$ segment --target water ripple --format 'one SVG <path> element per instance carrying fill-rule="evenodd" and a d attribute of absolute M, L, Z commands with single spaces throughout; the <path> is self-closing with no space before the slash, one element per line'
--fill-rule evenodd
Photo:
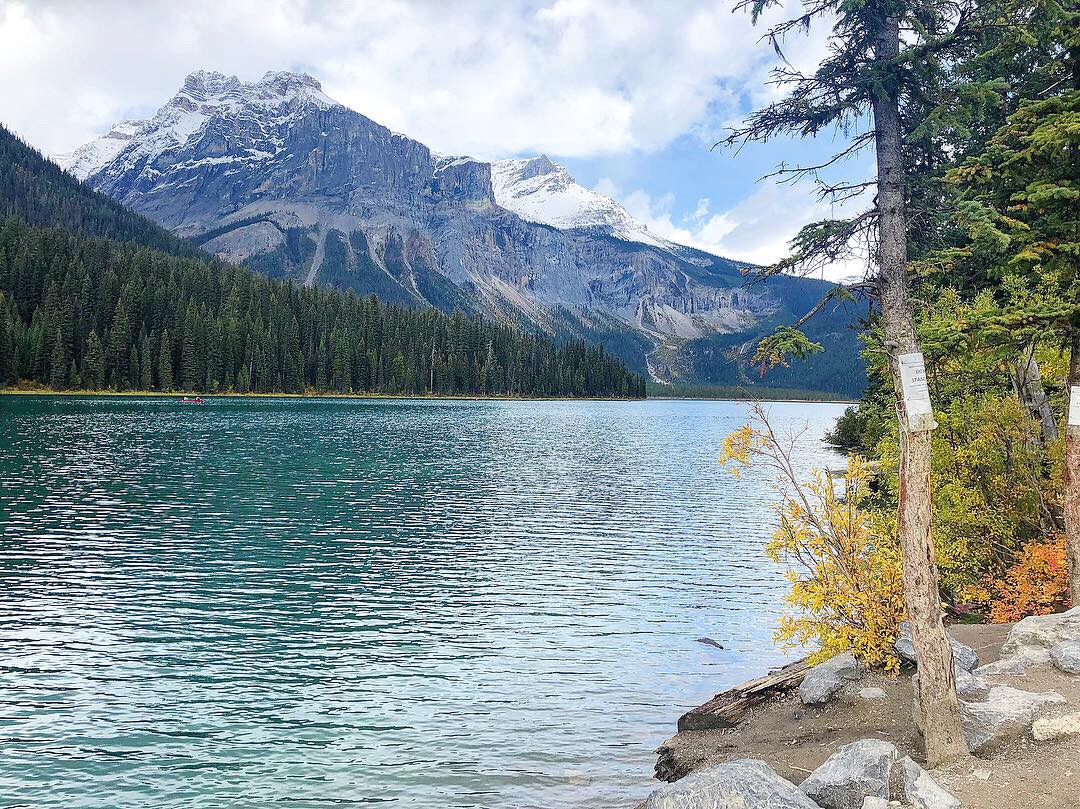
<path fill-rule="evenodd" d="M 770 530 L 770 488 L 760 475 L 724 476 L 714 462 L 720 438 L 747 417 L 743 405 L 715 402 L 473 402 L 220 399 L 195 408 L 164 398 L 0 397 L 0 803 L 27 807 L 357 807 L 625 807 L 648 792 L 654 747 L 671 733 L 677 713 L 778 659 L 768 643 L 785 583 L 760 552 Z M 836 405 L 777 404 L 776 421 L 808 427 L 804 463 L 823 465 L 830 457 L 817 439 L 841 411 Z M 723 643 L 723 650 L 696 642 L 703 635 Z"/>

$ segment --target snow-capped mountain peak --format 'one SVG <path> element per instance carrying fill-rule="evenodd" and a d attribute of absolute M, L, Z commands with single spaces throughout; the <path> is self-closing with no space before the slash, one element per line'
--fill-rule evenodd
<path fill-rule="evenodd" d="M 257 82 L 243 83 L 236 77 L 213 71 L 200 70 L 189 74 L 179 92 L 148 119 L 119 122 L 106 134 L 68 153 L 53 156 L 57 163 L 80 179 L 85 180 L 105 168 L 117 164 L 130 165 L 134 163 L 151 164 L 164 153 L 181 149 L 204 132 L 209 122 L 219 116 L 247 117 L 276 128 L 291 118 L 308 113 L 312 108 L 327 109 L 338 104 L 323 93 L 319 82 L 307 74 L 284 71 L 269 71 Z M 252 158 L 267 154 L 266 143 L 254 145 L 247 157 Z M 272 133 L 264 131 L 265 136 L 272 138 Z"/>
<path fill-rule="evenodd" d="M 492 163 L 492 184 L 496 202 L 527 220 L 563 229 L 586 228 L 599 229 L 617 238 L 666 248 L 671 244 L 649 232 L 646 226 L 637 220 L 619 203 L 578 183 L 563 166 L 553 163 L 545 154 L 533 158 L 501 160 Z"/>

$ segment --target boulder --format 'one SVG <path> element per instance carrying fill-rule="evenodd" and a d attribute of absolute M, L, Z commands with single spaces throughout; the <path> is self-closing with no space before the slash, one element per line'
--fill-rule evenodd
<path fill-rule="evenodd" d="M 948 635 L 949 642 L 953 652 L 954 664 L 965 671 L 971 671 L 979 665 L 979 658 L 977 652 Z M 900 625 L 900 634 L 894 644 L 894 648 L 902 660 L 912 664 L 917 664 L 912 635 L 911 625 L 909 621 L 903 621 Z"/>
<path fill-rule="evenodd" d="M 871 796 L 889 799 L 890 773 L 893 763 L 899 759 L 899 754 L 895 746 L 888 742 L 876 739 L 864 739 L 843 746 L 808 776 L 800 788 L 823 809 L 861 809 L 865 797 Z"/>
<path fill-rule="evenodd" d="M 972 752 L 983 751 L 1005 740 L 1019 737 L 1028 731 L 1035 719 L 1050 709 L 1066 704 L 1066 700 L 1061 694 L 1051 691 L 1035 693 L 1004 686 L 993 686 L 985 702 L 961 702 L 962 722 L 966 742 Z"/>
<path fill-rule="evenodd" d="M 1032 725 L 1032 733 L 1036 741 L 1046 741 L 1059 739 L 1067 737 L 1080 735 L 1080 713 L 1073 713 L 1065 715 L 1037 718 Z"/>
<path fill-rule="evenodd" d="M 824 703 L 838 692 L 846 682 L 857 681 L 861 675 L 861 667 L 852 653 L 846 652 L 837 655 L 813 667 L 806 675 L 799 687 L 799 695 L 802 702 L 807 705 L 812 705 Z"/>
<path fill-rule="evenodd" d="M 1080 605 L 1065 612 L 1049 615 L 1024 618 L 1013 626 L 1001 650 L 1002 657 L 1011 657 L 1025 648 L 1038 648 L 1047 649 L 1066 641 L 1080 641 Z"/>
<path fill-rule="evenodd" d="M 806 795 L 790 782 L 780 776 L 761 760 L 741 759 L 715 765 L 701 769 L 676 782 L 665 785 L 652 792 L 639 809 L 820 809 Z"/>
<path fill-rule="evenodd" d="M 957 667 L 955 671 L 955 678 L 958 697 L 962 700 L 971 701 L 983 701 L 989 694 L 990 686 L 983 678 L 969 671 L 964 670 Z"/>
<path fill-rule="evenodd" d="M 909 757 L 905 757 L 902 761 L 902 782 L 904 795 L 906 802 L 916 809 L 961 809 L 961 802 L 941 787 L 924 769 Z"/>
<path fill-rule="evenodd" d="M 1058 643 L 1050 648 L 1049 654 L 1054 666 L 1065 673 L 1074 674 L 1080 674 L 1080 640 L 1071 640 Z"/>
<path fill-rule="evenodd" d="M 1004 676 L 1016 676 L 1025 674 L 1028 668 L 1044 665 L 1050 662 L 1050 654 L 1046 649 L 1035 647 L 1025 647 L 1012 655 L 975 669 L 972 673 L 981 678 Z"/>

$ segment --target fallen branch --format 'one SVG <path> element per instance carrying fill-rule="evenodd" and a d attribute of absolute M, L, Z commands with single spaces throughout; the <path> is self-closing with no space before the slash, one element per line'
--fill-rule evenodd
<path fill-rule="evenodd" d="M 682 715 L 678 721 L 678 731 L 720 729 L 733 727 L 739 723 L 749 709 L 779 694 L 785 693 L 799 686 L 809 669 L 805 658 L 771 672 L 767 675 L 743 683 L 717 695 L 704 704 Z"/>

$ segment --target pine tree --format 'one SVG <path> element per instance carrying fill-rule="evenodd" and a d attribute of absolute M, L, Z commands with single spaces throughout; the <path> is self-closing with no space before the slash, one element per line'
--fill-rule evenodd
<path fill-rule="evenodd" d="M 129 353 L 129 370 L 132 388 L 137 388 L 142 377 L 142 370 L 140 364 L 140 360 L 137 346 L 133 341 Z"/>
<path fill-rule="evenodd" d="M 172 349 L 169 332 L 166 328 L 162 333 L 159 350 L 158 367 L 158 390 L 163 391 L 172 391 L 174 383 L 173 362 Z"/>
<path fill-rule="evenodd" d="M 153 389 L 153 370 L 154 364 L 153 359 L 152 342 L 149 335 L 144 335 L 140 343 L 140 375 L 139 388 L 145 391 L 149 391 Z"/>
<path fill-rule="evenodd" d="M 1019 350 L 1043 340 L 1067 350 L 1071 359 L 1066 377 L 1066 413 L 1074 412 L 1074 399 L 1080 396 L 1080 238 L 1080 40 L 1061 65 L 1069 82 L 1051 85 L 1043 95 L 1051 96 L 1023 103 L 992 136 L 985 149 L 948 173 L 948 180 L 958 189 L 957 220 L 970 239 L 960 247 L 943 251 L 943 259 L 964 269 L 981 286 L 996 288 L 1003 305 L 974 323 L 964 324 L 961 331 L 985 344 L 1010 345 Z M 1068 418 L 1065 428 L 1064 486 L 1064 518 L 1072 603 L 1080 605 L 1080 424 Z M 1011 300 L 1007 290 L 1022 282 L 1027 291 L 1021 304 Z M 1080 13 L 1061 19 L 1076 24 Z M 1052 419 L 1044 433 L 1057 428 Z M 937 333 L 939 340 L 958 336 Z M 1038 374 L 1025 368 L 1026 377 Z M 1045 401 L 1036 394 L 1032 400 Z"/>
<path fill-rule="evenodd" d="M 97 391 L 104 389 L 106 375 L 104 349 L 96 331 L 91 331 L 87 341 L 87 345 L 84 360 L 83 383 L 88 389 Z"/>
<path fill-rule="evenodd" d="M 771 27 L 766 35 L 778 52 L 786 35 L 822 19 L 831 26 L 830 55 L 809 76 L 784 65 L 776 71 L 778 82 L 790 88 L 787 97 L 756 112 L 726 140 L 729 144 L 768 140 L 787 132 L 808 137 L 834 126 L 848 134 L 867 118 L 873 127 L 850 137 L 848 146 L 819 166 L 781 167 L 780 174 L 820 178 L 820 172 L 872 144 L 876 158 L 875 176 L 863 182 L 820 183 L 823 195 L 848 200 L 870 186 L 877 189 L 873 208 L 850 219 L 819 222 L 806 227 L 793 242 L 793 256 L 768 269 L 767 274 L 818 268 L 844 255 L 855 240 L 876 243 L 875 272 L 865 283 L 836 290 L 793 327 L 784 327 L 758 347 L 755 357 L 765 368 L 782 360 L 785 353 L 801 357 L 820 349 L 797 328 L 831 299 L 850 298 L 854 292 L 873 295 L 879 303 L 901 440 L 898 516 L 906 606 L 912 626 L 919 671 L 919 692 L 928 761 L 934 766 L 967 753 L 961 726 L 951 651 L 942 625 L 938 574 L 930 531 L 930 431 L 935 426 L 930 412 L 909 413 L 902 365 L 922 366 L 910 286 L 908 246 L 909 203 L 927 188 L 913 166 L 939 164 L 935 140 L 919 136 L 931 126 L 938 97 L 967 97 L 959 86 L 953 94 L 943 91 L 957 76 L 945 63 L 955 58 L 981 24 L 997 21 L 998 9 L 939 1 L 871 0 L 852 4 L 839 0 L 818 0 L 799 16 Z M 756 21 L 772 0 L 742 0 Z M 980 98 L 986 87 L 968 88 Z M 912 154 L 921 149 L 919 162 Z"/>
<path fill-rule="evenodd" d="M 50 363 L 50 376 L 49 381 L 50 387 L 59 390 L 65 388 L 68 380 L 67 376 L 71 359 L 61 330 L 58 326 L 55 333 Z"/>
<path fill-rule="evenodd" d="M 109 340 L 106 358 L 106 370 L 112 388 L 119 390 L 127 389 L 131 385 L 130 368 L 130 352 L 132 343 L 129 307 L 126 297 L 122 294 L 115 309 L 109 331 Z"/>
<path fill-rule="evenodd" d="M 5 385 L 16 381 L 17 375 L 17 362 L 11 314 L 8 307 L 8 300 L 0 290 L 0 385 Z M 0 266 L 2 266 L 2 252 L 0 252 Z"/>

